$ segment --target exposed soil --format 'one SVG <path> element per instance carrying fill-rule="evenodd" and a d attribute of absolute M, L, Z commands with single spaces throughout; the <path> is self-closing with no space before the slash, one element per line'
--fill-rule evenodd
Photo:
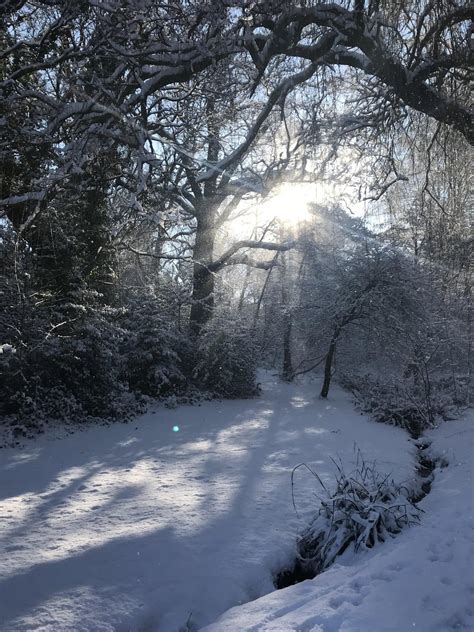
<path fill-rule="evenodd" d="M 426 452 L 430 446 L 430 442 L 419 440 L 416 443 L 418 464 L 416 468 L 417 475 L 421 480 L 421 485 L 419 491 L 410 496 L 410 501 L 415 504 L 420 502 L 422 500 L 430 493 L 432 484 L 434 477 L 433 473 L 437 465 L 437 462 L 426 454 Z"/>
<path fill-rule="evenodd" d="M 297 584 L 308 579 L 313 579 L 317 574 L 312 569 L 303 567 L 300 561 L 296 558 L 293 568 L 280 571 L 274 580 L 274 585 L 276 589 L 280 589 Z"/>

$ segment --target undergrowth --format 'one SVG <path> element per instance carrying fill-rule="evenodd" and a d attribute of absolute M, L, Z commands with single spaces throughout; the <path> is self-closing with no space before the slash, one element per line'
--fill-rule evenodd
<path fill-rule="evenodd" d="M 377 471 L 374 463 L 367 463 L 358 449 L 355 469 L 351 473 L 346 473 L 342 464 L 332 460 L 337 468 L 334 490 L 328 489 L 316 472 L 303 463 L 294 468 L 292 474 L 292 489 L 294 481 L 294 474 L 297 469 L 304 467 L 309 470 L 318 482 L 322 492 L 318 495 L 321 504 L 317 514 L 298 540 L 297 545 L 299 563 L 306 569 L 310 568 L 315 575 L 329 567 L 349 546 L 353 545 L 356 552 L 363 549 L 369 549 L 391 537 L 395 537 L 405 527 L 419 522 L 421 509 L 409 500 L 409 490 L 390 479 L 390 475 L 384 476 Z"/>

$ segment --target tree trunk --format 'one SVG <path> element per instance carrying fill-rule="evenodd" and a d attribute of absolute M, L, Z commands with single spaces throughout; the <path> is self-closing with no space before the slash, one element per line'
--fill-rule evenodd
<path fill-rule="evenodd" d="M 197 223 L 193 253 L 194 264 L 193 273 L 193 282 L 192 303 L 190 317 L 190 331 L 193 336 L 199 336 L 203 328 L 212 317 L 214 302 L 215 276 L 213 272 L 209 270 L 209 266 L 212 262 L 217 230 L 217 211 L 222 200 L 216 202 L 215 198 L 217 189 L 217 171 L 214 176 L 205 182 L 202 193 L 203 196 L 196 214 Z M 206 117 L 208 134 L 207 163 L 212 164 L 217 162 L 219 154 L 219 127 L 215 114 L 215 97 L 209 97 L 206 102 Z"/>
<path fill-rule="evenodd" d="M 255 333 L 256 329 L 260 312 L 262 301 L 268 285 L 269 283 L 271 273 L 277 260 L 280 253 L 281 252 L 277 251 L 272 261 L 272 265 L 269 269 L 264 283 L 258 299 L 254 316 L 253 325 L 253 329 Z"/>
<path fill-rule="evenodd" d="M 289 275 L 288 271 L 289 263 L 287 255 L 282 254 L 281 259 L 281 292 L 283 311 L 283 356 L 282 379 L 289 382 L 293 381 L 294 375 L 292 357 L 291 341 L 292 319 L 293 319 L 292 308 L 290 304 L 289 290 L 288 286 L 289 280 Z"/>
<path fill-rule="evenodd" d="M 283 340 L 283 363 L 282 376 L 283 380 L 290 382 L 294 380 L 294 372 L 292 363 L 291 342 L 291 335 L 292 323 L 291 314 L 288 314 L 288 317 L 286 319 Z"/>
<path fill-rule="evenodd" d="M 245 295 L 249 285 L 249 280 L 251 272 L 251 269 L 249 265 L 246 270 L 245 277 L 243 282 L 241 291 L 238 303 L 238 310 L 239 314 L 242 312 L 245 299 Z"/>
<path fill-rule="evenodd" d="M 217 229 L 216 228 L 213 213 L 203 213 L 198 219 L 195 237 L 195 243 L 193 253 L 194 260 L 192 302 L 190 317 L 190 330 L 193 336 L 199 336 L 203 328 L 211 318 L 214 306 L 214 300 L 215 278 L 214 273 L 209 270 L 209 266 L 212 261 L 214 247 Z"/>
<path fill-rule="evenodd" d="M 320 395 L 323 398 L 327 398 L 330 386 L 332 375 L 332 368 L 336 347 L 337 339 L 339 335 L 339 331 L 335 330 L 331 340 L 328 352 L 325 360 L 324 377 L 323 384 Z"/>

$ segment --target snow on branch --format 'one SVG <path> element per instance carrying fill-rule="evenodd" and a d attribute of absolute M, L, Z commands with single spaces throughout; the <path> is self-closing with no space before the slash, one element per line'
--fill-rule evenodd
<path fill-rule="evenodd" d="M 262 267 L 268 269 L 273 266 L 273 262 L 253 262 L 246 254 L 238 257 L 234 257 L 238 251 L 245 248 L 252 249 L 259 249 L 283 252 L 289 250 L 294 247 L 295 242 L 293 241 L 280 244 L 272 242 L 268 242 L 255 240 L 241 240 L 232 245 L 230 248 L 215 261 L 208 266 L 209 270 L 213 272 L 217 272 L 227 265 L 242 264 L 248 264 L 254 267 Z"/>
<path fill-rule="evenodd" d="M 265 105 L 260 112 L 255 122 L 249 131 L 245 139 L 236 150 L 214 165 L 204 173 L 197 178 L 197 182 L 203 182 L 213 178 L 216 173 L 222 173 L 228 168 L 235 164 L 244 156 L 258 134 L 262 126 L 265 122 L 276 104 L 282 104 L 287 96 L 296 86 L 305 82 L 316 72 L 318 66 L 311 64 L 302 71 L 290 77 L 283 80 L 271 93 Z"/>
<path fill-rule="evenodd" d="M 451 69 L 467 69 L 469 65 L 469 50 L 467 45 L 454 52 L 450 51 L 453 39 L 433 59 L 432 42 L 436 40 L 436 51 L 439 47 L 439 35 L 447 25 L 469 20 L 472 10 L 459 8 L 439 20 L 435 13 L 431 16 L 433 23 L 421 40 L 417 32 L 411 56 L 405 61 L 403 54 L 394 50 L 388 38 L 384 39 L 383 29 L 388 28 L 381 15 L 371 16 L 365 14 L 361 3 L 355 11 L 350 11 L 335 3 L 304 8 L 291 7 L 281 12 L 279 18 L 273 19 L 267 16 L 256 22 L 257 28 L 264 26 L 271 31 L 268 35 L 257 34 L 254 38 L 260 50 L 265 50 L 267 41 L 273 42 L 273 54 L 286 55 L 311 61 L 320 64 L 348 66 L 361 70 L 368 75 L 375 77 L 391 89 L 406 105 L 458 130 L 470 143 L 474 145 L 474 127 L 472 123 L 472 113 L 467 105 L 449 96 L 439 83 L 432 85 L 428 81 L 435 72 Z M 401 39 L 406 39 L 402 24 L 389 26 L 391 31 L 396 31 Z M 309 37 L 304 28 L 313 26 L 325 30 Z M 462 77 L 459 81 L 468 85 L 468 78 Z M 434 5 L 430 3 L 427 11 L 432 11 Z"/>

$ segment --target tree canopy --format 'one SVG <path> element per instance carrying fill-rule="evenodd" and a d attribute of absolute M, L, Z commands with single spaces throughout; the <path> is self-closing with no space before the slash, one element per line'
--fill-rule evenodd
<path fill-rule="evenodd" d="M 0 7 L 0 192 L 2 277 L 1 364 L 8 390 L 4 413 L 24 413 L 47 393 L 46 414 L 58 414 L 58 403 L 71 396 L 71 409 L 92 414 L 115 414 L 110 394 L 167 395 L 212 384 L 210 367 L 224 366 L 230 379 L 219 380 L 215 391 L 234 395 L 253 391 L 256 358 L 283 363 L 287 380 L 325 359 L 327 378 L 332 374 L 335 355 L 359 358 L 362 332 L 386 332 L 396 350 L 401 338 L 413 335 L 415 324 L 443 313 L 445 352 L 452 355 L 450 387 L 458 394 L 470 378 L 471 284 L 469 263 L 472 223 L 466 173 L 470 148 L 474 141 L 470 103 L 472 48 L 472 7 L 454 0 L 345 0 L 337 2 L 270 0 L 172 0 L 164 4 L 149 0 L 4 0 Z M 429 379 L 422 352 L 441 331 L 432 323 L 392 375 L 412 375 L 418 395 Z M 311 205 L 304 229 L 296 226 L 297 191 L 306 186 L 333 188 L 338 199 Z M 294 225 L 264 215 L 265 202 L 284 186 L 294 187 Z M 365 204 L 366 225 L 349 216 L 356 204 Z M 433 302 L 424 291 L 423 311 L 414 296 L 431 281 Z M 459 353 L 460 340 L 469 341 L 467 354 Z M 331 248 L 331 238 L 340 241 L 339 254 Z M 50 379 L 57 383 L 55 395 L 49 390 Z M 396 312 L 406 324 L 396 327 Z M 95 388 L 86 393 L 91 377 Z"/>

